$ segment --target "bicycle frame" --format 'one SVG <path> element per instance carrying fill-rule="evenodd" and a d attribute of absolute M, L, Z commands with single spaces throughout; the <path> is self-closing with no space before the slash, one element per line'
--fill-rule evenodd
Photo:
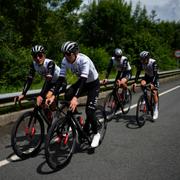
<path fill-rule="evenodd" d="M 147 84 L 145 87 L 144 91 L 143 92 L 144 96 L 147 106 L 148 110 L 152 112 L 150 113 L 153 113 L 153 104 L 154 98 L 153 100 L 154 96 L 154 93 L 152 89 L 150 88 L 150 84 Z M 158 89 L 156 88 L 154 89 L 158 91 L 157 92 L 158 99 L 159 101 Z"/>
<path fill-rule="evenodd" d="M 51 124 L 48 119 L 47 116 L 46 116 L 43 108 L 39 106 L 35 106 L 33 111 L 35 115 L 35 116 L 39 116 L 39 117 L 42 121 L 46 122 L 46 123 L 49 127 Z"/>
<path fill-rule="evenodd" d="M 147 112 L 152 111 L 152 104 L 153 96 L 153 92 L 149 87 L 148 85 L 143 91 L 143 93 L 146 105 L 147 105 L 148 110 L 149 111 Z M 149 94 L 148 92 L 149 90 Z"/>
<path fill-rule="evenodd" d="M 149 115 L 151 116 L 150 120 L 153 116 L 154 108 L 154 92 L 151 88 L 150 84 L 146 84 L 146 85 L 142 87 L 141 85 L 138 85 L 138 87 L 141 87 L 143 92 L 143 94 L 141 94 L 138 100 L 136 111 L 136 120 L 139 127 L 142 127 L 144 125 L 147 118 L 149 119 Z M 158 92 L 158 90 L 157 93 L 158 98 L 159 100 Z M 157 90 L 159 89 L 155 89 Z M 144 102 L 145 100 L 145 104 Z"/>
<path fill-rule="evenodd" d="M 76 117 L 74 115 L 72 111 L 70 110 L 68 110 L 66 116 L 67 121 L 70 123 L 72 123 L 75 128 L 79 134 L 80 135 L 84 138 L 87 139 L 87 140 L 90 145 L 92 140 L 91 137 L 86 134 L 83 129 Z"/>

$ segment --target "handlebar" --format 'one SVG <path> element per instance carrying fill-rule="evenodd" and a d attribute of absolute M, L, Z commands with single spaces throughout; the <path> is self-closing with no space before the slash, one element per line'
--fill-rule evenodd
<path fill-rule="evenodd" d="M 157 90 L 158 90 L 158 88 L 154 86 L 154 89 L 151 88 L 151 83 L 149 83 L 144 86 L 146 90 L 150 91 Z M 136 93 L 136 92 L 135 88 L 140 88 L 138 87 L 142 88 L 142 86 L 143 85 L 140 84 L 136 85 L 134 89 L 132 86 L 131 91 L 135 93 Z"/>

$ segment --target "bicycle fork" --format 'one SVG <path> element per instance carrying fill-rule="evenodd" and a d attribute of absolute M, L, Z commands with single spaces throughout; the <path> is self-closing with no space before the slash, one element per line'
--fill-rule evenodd
<path fill-rule="evenodd" d="M 25 136 L 28 136 L 29 138 L 30 141 L 35 135 L 36 131 L 35 127 L 36 121 L 36 117 L 33 122 L 33 117 L 32 115 L 28 123 L 28 124 L 25 128 Z"/>

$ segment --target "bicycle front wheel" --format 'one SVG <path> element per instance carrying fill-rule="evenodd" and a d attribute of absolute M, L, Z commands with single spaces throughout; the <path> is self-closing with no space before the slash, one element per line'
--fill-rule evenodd
<path fill-rule="evenodd" d="M 22 159 L 26 159 L 30 157 L 35 156 L 40 150 L 41 145 L 43 141 L 44 135 L 44 125 L 42 120 L 35 116 L 33 111 L 29 111 L 23 114 L 22 114 L 13 127 L 11 134 L 11 144 L 14 151 L 16 155 L 20 157 Z"/>
<path fill-rule="evenodd" d="M 106 121 L 104 110 L 102 106 L 97 106 L 96 113 L 97 123 L 97 127 L 98 131 L 100 134 L 100 140 L 99 145 L 101 144 L 104 138 L 106 132 L 107 124 L 107 119 Z"/>
<path fill-rule="evenodd" d="M 124 100 L 123 105 L 122 103 L 121 109 L 123 114 L 127 114 L 129 111 L 131 106 L 132 96 L 131 92 L 128 88 L 127 91 L 123 92 L 125 93 L 124 96 L 125 97 Z"/>
<path fill-rule="evenodd" d="M 136 121 L 138 126 L 141 127 L 144 125 L 148 114 L 148 108 L 143 95 L 139 98 L 137 105 L 136 112 Z"/>
<path fill-rule="evenodd" d="M 70 160 L 74 151 L 76 142 L 76 133 L 75 126 L 71 125 L 67 122 L 65 117 L 62 118 L 55 121 L 54 121 L 49 130 L 47 136 L 45 146 L 45 154 L 46 160 L 48 164 L 51 169 L 56 170 L 60 169 L 66 165 Z"/>
<path fill-rule="evenodd" d="M 112 92 L 108 94 L 105 99 L 104 104 L 104 110 L 105 116 L 107 120 L 108 121 L 112 120 L 112 119 L 114 116 L 116 112 L 117 108 L 117 103 L 115 98 Z"/>

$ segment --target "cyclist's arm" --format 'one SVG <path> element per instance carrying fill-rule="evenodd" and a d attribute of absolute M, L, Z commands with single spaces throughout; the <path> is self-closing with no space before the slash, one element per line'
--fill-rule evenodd
<path fill-rule="evenodd" d="M 33 79 L 35 75 L 35 71 L 33 63 L 30 65 L 30 67 L 29 74 L 26 81 L 25 80 L 24 86 L 22 91 L 22 95 L 24 95 L 25 96 L 31 85 L 33 81 Z"/>
<path fill-rule="evenodd" d="M 156 83 L 158 79 L 158 67 L 156 62 L 154 62 L 153 65 L 153 75 L 154 73 L 153 83 Z"/>
<path fill-rule="evenodd" d="M 78 98 L 79 97 L 81 93 L 85 83 L 86 83 L 87 78 L 85 77 L 80 77 L 80 84 L 75 94 L 75 98 L 76 96 Z"/>
<path fill-rule="evenodd" d="M 54 74 L 55 68 L 55 62 L 53 61 L 51 61 L 48 63 L 47 70 L 46 78 L 51 80 Z"/>
<path fill-rule="evenodd" d="M 80 67 L 81 71 L 80 79 L 77 81 L 80 81 L 79 86 L 77 89 L 76 94 L 75 92 L 75 96 L 77 99 L 80 95 L 84 86 L 84 83 L 85 85 L 87 78 L 88 80 L 90 66 L 89 61 L 85 60 L 84 60 L 81 65 Z"/>
<path fill-rule="evenodd" d="M 59 95 L 59 91 L 63 84 L 64 83 L 66 82 L 65 77 L 61 76 L 60 76 L 57 81 L 54 87 L 52 88 L 51 89 L 52 92 L 54 96 L 55 96 Z"/>
<path fill-rule="evenodd" d="M 123 71 L 127 69 L 128 65 L 128 60 L 126 59 L 124 59 L 123 64 L 123 68 L 122 69 Z"/>
<path fill-rule="evenodd" d="M 66 58 L 64 58 L 61 63 L 61 68 L 59 77 L 56 83 L 54 84 L 56 85 L 52 88 L 51 88 L 50 92 L 51 90 L 54 96 L 55 96 L 59 95 L 59 91 L 61 87 L 62 87 L 65 82 L 66 85 L 66 78 L 65 80 L 66 75 L 67 65 L 65 59 Z"/>
<path fill-rule="evenodd" d="M 108 65 L 106 72 L 105 78 L 108 79 L 110 73 L 113 66 L 113 60 L 111 59 Z"/>
<path fill-rule="evenodd" d="M 55 67 L 55 63 L 52 61 L 51 60 L 48 64 L 47 69 L 47 73 L 45 78 L 46 78 L 42 88 L 40 94 L 41 97 L 45 97 L 45 96 L 49 89 L 51 82 L 52 79 L 54 74 Z"/>

